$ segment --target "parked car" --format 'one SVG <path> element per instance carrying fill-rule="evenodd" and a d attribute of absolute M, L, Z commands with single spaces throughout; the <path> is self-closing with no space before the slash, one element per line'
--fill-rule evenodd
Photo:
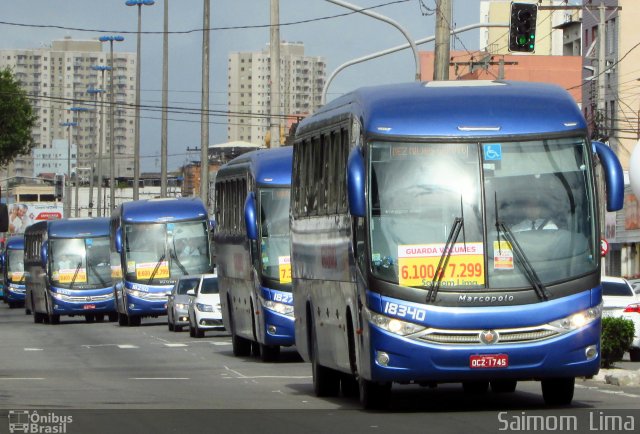
<path fill-rule="evenodd" d="M 608 317 L 621 317 L 633 321 L 635 328 L 635 336 L 633 341 L 629 350 L 631 361 L 640 361 L 640 296 L 637 295 L 629 282 L 625 279 L 617 277 L 602 277 L 603 297 L 603 316 Z"/>
<path fill-rule="evenodd" d="M 184 327 L 189 325 L 188 311 L 189 299 L 188 291 L 196 288 L 200 281 L 200 275 L 186 275 L 179 278 L 168 295 L 167 310 L 168 327 L 170 331 L 180 332 Z"/>
<path fill-rule="evenodd" d="M 217 274 L 202 274 L 200 278 L 199 282 L 196 288 L 187 292 L 190 297 L 188 311 L 190 336 L 199 338 L 204 336 L 205 330 L 224 330 L 219 294 Z"/>

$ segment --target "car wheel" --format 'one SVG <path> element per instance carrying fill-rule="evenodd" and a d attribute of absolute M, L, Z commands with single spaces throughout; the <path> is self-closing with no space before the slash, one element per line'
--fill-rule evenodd
<path fill-rule="evenodd" d="M 197 338 L 203 338 L 204 336 L 204 330 L 200 328 L 199 327 L 197 323 L 196 324 L 194 330 L 194 336 Z"/>

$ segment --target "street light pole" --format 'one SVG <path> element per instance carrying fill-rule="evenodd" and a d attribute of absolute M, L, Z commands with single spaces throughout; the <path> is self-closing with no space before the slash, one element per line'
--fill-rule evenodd
<path fill-rule="evenodd" d="M 208 176 L 209 168 L 208 159 L 209 137 L 209 82 L 210 50 L 210 34 L 209 30 L 210 22 L 210 0 L 204 0 L 203 15 L 203 40 L 202 63 L 202 96 L 201 105 L 202 109 L 201 120 L 201 156 L 200 197 L 206 209 L 209 210 L 208 197 Z"/>
<path fill-rule="evenodd" d="M 115 139 L 114 134 L 115 112 L 115 106 L 114 97 L 115 93 L 113 75 L 114 71 L 113 46 L 114 41 L 120 42 L 124 41 L 124 37 L 119 35 L 112 35 L 108 36 L 102 36 L 98 39 L 102 42 L 110 41 L 110 76 L 109 91 L 110 135 L 110 142 L 109 146 L 110 152 L 110 180 L 109 184 L 110 188 L 110 210 L 115 209 Z"/>
<path fill-rule="evenodd" d="M 167 170 L 168 148 L 168 20 L 169 0 L 164 0 L 164 18 L 163 41 L 163 59 L 162 82 L 162 114 L 161 137 L 161 197 L 167 197 Z"/>
<path fill-rule="evenodd" d="M 60 124 L 60 125 L 67 128 L 68 137 L 67 170 L 67 178 L 69 179 L 69 183 L 65 181 L 65 194 L 64 217 L 69 219 L 71 212 L 70 214 L 71 202 L 71 192 L 70 188 L 71 186 L 70 182 L 71 174 L 71 139 L 72 135 L 71 128 L 77 126 L 77 122 L 65 122 Z"/>
<path fill-rule="evenodd" d="M 92 69 L 101 71 L 102 75 L 102 87 L 100 93 L 100 139 L 98 145 L 98 165 L 97 176 L 98 180 L 97 193 L 97 216 L 102 217 L 102 186 L 103 162 L 102 157 L 104 145 L 105 131 L 105 120 L 106 120 L 104 108 L 105 71 L 113 69 L 109 66 L 103 65 L 93 65 Z"/>
<path fill-rule="evenodd" d="M 140 156 L 140 103 L 141 59 L 141 10 L 143 5 L 148 6 L 154 5 L 155 1 L 151 0 L 128 0 L 124 3 L 128 6 L 138 6 L 137 39 L 137 51 L 136 72 L 136 76 L 135 127 L 134 160 L 134 175 L 133 196 L 133 200 L 139 200 Z"/>
<path fill-rule="evenodd" d="M 80 154 L 80 142 L 79 138 L 78 131 L 76 131 L 76 147 L 77 145 L 76 154 L 76 167 L 75 190 L 75 217 L 79 217 L 79 186 Z M 70 107 L 69 111 L 75 112 L 77 115 L 77 122 L 80 126 L 80 112 L 88 111 L 89 109 L 85 107 Z"/>
<path fill-rule="evenodd" d="M 93 217 L 93 192 L 95 172 L 94 168 L 94 164 L 93 160 L 90 164 L 90 175 L 89 198 L 89 211 L 88 213 L 89 217 Z M 92 88 L 87 89 L 87 93 L 91 95 L 95 98 L 94 102 L 96 117 L 96 131 L 100 134 L 100 128 L 98 124 L 98 110 L 97 95 L 103 92 L 103 89 L 96 88 L 90 87 Z M 100 137 L 101 136 L 95 135 L 96 143 L 99 143 Z M 92 153 L 96 151 L 92 148 Z M 101 122 L 102 118 L 99 118 Z"/>

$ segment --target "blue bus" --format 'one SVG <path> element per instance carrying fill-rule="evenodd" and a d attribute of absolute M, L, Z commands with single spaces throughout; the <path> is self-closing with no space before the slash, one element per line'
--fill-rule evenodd
<path fill-rule="evenodd" d="M 3 300 L 12 308 L 24 305 L 25 295 L 24 251 L 24 236 L 22 234 L 9 237 L 6 242 L 4 250 L 0 258 L 2 264 L 3 280 L 2 278 L 3 290 Z"/>
<path fill-rule="evenodd" d="M 215 188 L 215 218 L 217 226 L 214 236 L 216 250 L 221 303 L 225 328 L 231 332 L 234 356 L 249 356 L 252 351 L 264 361 L 271 361 L 279 358 L 280 347 L 294 345 L 294 326 L 290 255 L 289 220 L 292 147 L 284 147 L 266 150 L 259 150 L 243 154 L 221 167 L 216 177 Z"/>
<path fill-rule="evenodd" d="M 32 312 L 35 323 L 59 324 L 61 316 L 84 316 L 87 322 L 102 321 L 106 314 L 111 322 L 116 320 L 111 269 L 109 258 L 109 221 L 106 217 L 94 219 L 66 219 L 37 222 L 26 229 L 24 236 L 24 255 L 26 279 L 25 309 Z"/>
<path fill-rule="evenodd" d="M 589 140 L 586 122 L 571 95 L 555 85 L 502 81 L 452 81 L 402 84 L 364 88 L 342 96 L 301 122 L 296 131 L 291 198 L 291 250 L 296 346 L 302 357 L 312 363 L 314 391 L 317 395 L 358 394 L 365 409 L 389 405 L 393 383 L 435 386 L 447 382 L 462 383 L 465 392 L 514 392 L 518 381 L 540 380 L 544 400 L 548 405 L 569 404 L 573 398 L 575 377 L 595 375 L 599 370 L 601 313 L 600 221 L 596 177 L 601 162 L 606 186 L 608 211 L 622 208 L 623 176 L 619 161 L 607 145 Z M 533 216 L 535 221 L 525 231 L 521 221 Z M 544 209 L 528 216 L 530 203 Z"/>
<path fill-rule="evenodd" d="M 213 271 L 209 242 L 209 222 L 206 209 L 199 198 L 166 198 L 162 199 L 141 200 L 123 203 L 113 211 L 111 218 L 111 259 L 119 326 L 139 326 L 143 317 L 156 317 L 167 314 L 167 294 L 180 276 L 184 275 L 209 273 Z"/>

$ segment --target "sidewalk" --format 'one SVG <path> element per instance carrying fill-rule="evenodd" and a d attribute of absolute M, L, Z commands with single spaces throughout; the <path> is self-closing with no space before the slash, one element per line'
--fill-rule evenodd
<path fill-rule="evenodd" d="M 593 377 L 592 381 L 600 382 L 617 386 L 640 386 L 640 362 L 631 362 L 629 358 L 629 354 L 625 353 L 623 360 L 615 363 L 613 368 L 609 369 L 601 369 L 597 375 Z"/>

